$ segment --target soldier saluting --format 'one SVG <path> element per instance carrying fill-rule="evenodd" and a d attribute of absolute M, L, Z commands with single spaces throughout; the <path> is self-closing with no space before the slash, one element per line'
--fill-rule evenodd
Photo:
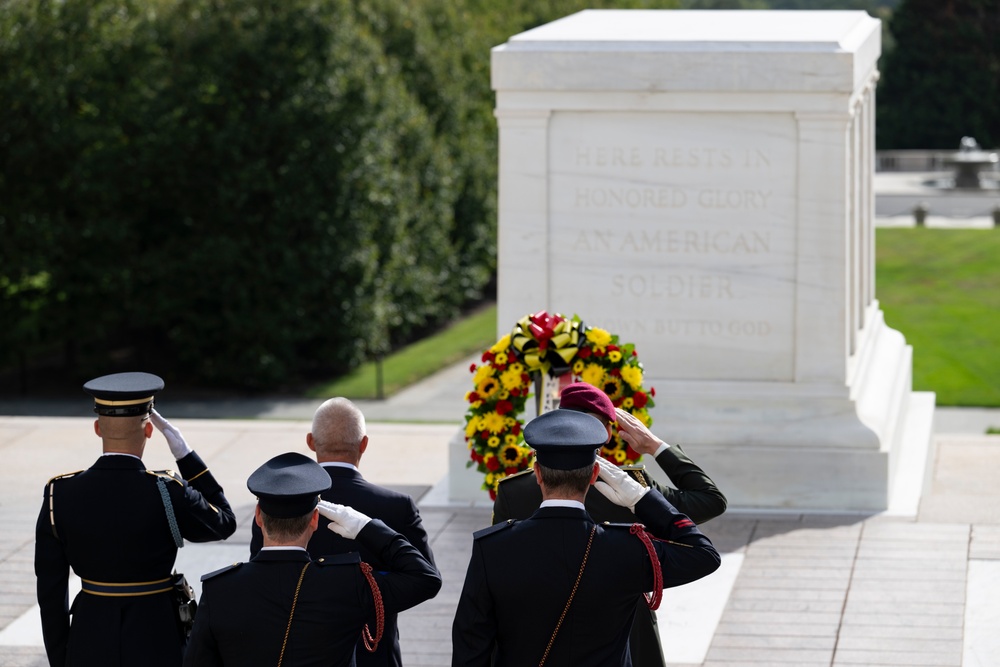
<path fill-rule="evenodd" d="M 89 380 L 83 388 L 94 397 L 97 416 L 93 429 L 103 442 L 103 455 L 87 470 L 55 477 L 46 484 L 37 524 L 34 562 L 44 643 L 52 667 L 101 664 L 121 667 L 132 665 L 175 667 L 181 664 L 186 639 L 173 594 L 172 569 L 181 540 L 204 542 L 225 539 L 236 530 L 235 516 L 219 484 L 179 432 L 153 409 L 155 394 L 164 388 L 163 379 L 148 373 L 120 373 Z M 154 426 L 164 434 L 180 472 L 147 470 L 141 458 Z M 71 606 L 68 602 L 69 569 L 81 577 L 82 589 Z"/>
<path fill-rule="evenodd" d="M 467 574 L 454 619 L 452 665 L 495 667 L 534 665 L 600 667 L 630 664 L 628 643 L 638 595 L 652 590 L 654 608 L 661 590 L 693 581 L 714 572 L 721 562 L 717 550 L 689 518 L 675 509 L 661 493 L 652 493 L 619 468 L 596 457 L 596 450 L 608 440 L 606 426 L 593 415 L 560 408 L 530 421 L 524 431 L 525 441 L 536 450 L 535 474 L 543 497 L 539 509 L 524 521 L 510 520 L 476 532 Z M 597 524 L 585 510 L 584 499 L 591 484 L 616 505 L 629 508 L 653 537 L 629 524 Z"/>

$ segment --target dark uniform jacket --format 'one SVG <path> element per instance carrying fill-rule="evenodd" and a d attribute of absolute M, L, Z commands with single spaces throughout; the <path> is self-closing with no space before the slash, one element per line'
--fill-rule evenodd
<path fill-rule="evenodd" d="M 322 498 L 327 501 L 349 506 L 373 518 L 378 518 L 392 529 L 402 534 L 410 544 L 416 548 L 433 567 L 434 561 L 427 534 L 423 526 L 418 509 L 410 496 L 367 482 L 356 469 L 339 466 L 324 465 L 332 480 L 332 488 L 322 493 Z M 381 555 L 367 548 L 356 540 L 348 540 L 327 529 L 328 520 L 321 516 L 319 529 L 315 532 L 308 545 L 309 554 L 314 558 L 359 551 L 361 560 L 371 564 L 377 569 L 384 569 L 388 564 L 380 561 Z M 385 619 L 385 638 L 374 653 L 370 653 L 359 644 L 357 654 L 357 667 L 391 666 L 398 667 L 402 664 L 396 613 L 387 613 Z M 251 556 L 256 555 L 263 543 L 260 529 L 255 523 L 252 528 Z"/>
<path fill-rule="evenodd" d="M 202 597 L 184 664 L 191 667 L 277 665 L 284 645 L 283 666 L 296 667 L 354 665 L 355 648 L 365 624 L 376 634 L 376 615 L 371 588 L 361 569 L 357 553 L 311 560 L 305 551 L 294 549 L 262 550 L 249 561 L 203 577 Z M 396 614 L 436 595 L 442 582 L 435 568 L 398 533 L 374 519 L 359 532 L 357 542 L 375 554 L 388 570 L 374 572 L 386 614 Z"/>
<path fill-rule="evenodd" d="M 539 664 L 575 583 L 591 529 L 596 525 L 590 515 L 578 508 L 548 507 L 537 510 L 529 519 L 498 524 L 475 533 L 472 554 L 453 624 L 453 667 L 479 666 L 518 667 Z M 597 525 L 586 568 L 545 664 L 554 667 L 602 667 L 629 665 L 628 640 L 638 596 L 653 589 L 654 578 L 650 557 L 640 538 L 630 533 L 628 524 Z M 647 493 L 636 506 L 636 516 L 654 536 L 682 544 L 652 541 L 659 559 L 664 588 L 688 583 L 714 572 L 721 562 L 718 552 L 692 521 L 672 507 L 661 494 Z"/>
<path fill-rule="evenodd" d="M 234 532 L 237 524 L 223 490 L 194 451 L 178 461 L 180 475 L 147 470 L 139 458 L 123 455 L 105 455 L 88 470 L 55 478 L 46 485 L 42 507 L 36 525 L 35 568 L 44 642 L 51 666 L 99 664 L 110 667 L 180 665 L 184 642 L 175 605 L 169 592 L 135 596 L 113 596 L 81 592 L 68 608 L 68 581 L 70 568 L 86 582 L 119 583 L 156 582 L 170 577 L 177 552 L 157 479 L 164 479 L 180 534 L 193 543 L 224 539 Z"/>
<path fill-rule="evenodd" d="M 678 445 L 671 445 L 655 459 L 676 488 L 665 486 L 643 473 L 641 482 L 657 490 L 678 510 L 699 524 L 721 515 L 726 510 L 727 500 L 708 475 L 688 457 Z M 534 474 L 526 472 L 503 479 L 498 486 L 493 517 L 494 524 L 511 519 L 526 519 L 537 509 L 543 499 Z M 665 663 L 656 622 L 656 615 L 640 598 L 630 638 L 631 657 L 634 667 L 662 667 Z M 616 505 L 592 487 L 584 501 L 588 512 L 599 524 L 606 521 L 629 523 L 637 520 L 629 509 Z"/>

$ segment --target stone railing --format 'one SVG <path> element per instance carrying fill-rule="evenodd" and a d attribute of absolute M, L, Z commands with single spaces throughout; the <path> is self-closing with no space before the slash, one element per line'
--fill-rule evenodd
<path fill-rule="evenodd" d="M 919 172 L 952 171 L 955 166 L 948 160 L 953 157 L 956 151 L 936 150 L 887 150 L 883 151 L 876 151 L 876 172 Z M 985 167 L 982 171 L 991 171 L 990 167 Z M 996 170 L 995 166 L 992 170 Z"/>

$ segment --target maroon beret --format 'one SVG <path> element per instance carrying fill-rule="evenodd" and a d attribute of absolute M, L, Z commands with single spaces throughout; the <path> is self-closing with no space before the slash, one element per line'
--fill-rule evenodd
<path fill-rule="evenodd" d="M 616 410 L 610 398 L 600 389 L 584 382 L 578 382 L 569 385 L 563 390 L 560 396 L 560 408 L 590 413 L 604 418 L 609 422 L 615 422 L 617 418 Z"/>

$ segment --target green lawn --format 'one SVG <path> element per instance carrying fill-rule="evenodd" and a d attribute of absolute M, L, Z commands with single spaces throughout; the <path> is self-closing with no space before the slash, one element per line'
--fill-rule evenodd
<path fill-rule="evenodd" d="M 935 391 L 938 405 L 963 406 L 1000 406 L 1000 271 L 1000 230 L 969 230 L 910 228 L 884 228 L 876 231 L 876 293 L 889 326 L 901 332 L 914 350 L 913 389 L 921 391 Z"/>
<path fill-rule="evenodd" d="M 938 405 L 1000 407 L 1000 267 L 1000 230 L 950 230 L 919 228 L 877 229 L 877 295 L 889 326 L 901 332 L 914 350 L 913 389 L 920 391 L 935 391 Z M 496 341 L 496 306 L 479 310 L 435 335 L 388 356 L 383 363 L 383 395 L 390 395 L 444 367 L 485 349 Z M 375 363 L 368 363 L 349 375 L 311 389 L 309 397 L 343 396 L 360 399 L 375 398 L 378 384 Z"/>
<path fill-rule="evenodd" d="M 477 311 L 443 329 L 437 334 L 408 346 L 386 357 L 382 365 L 382 382 L 383 396 L 389 396 L 409 385 L 471 355 L 479 353 L 496 342 L 496 306 L 492 305 Z M 323 398 L 333 396 L 340 396 L 356 399 L 370 399 L 378 397 L 378 369 L 376 363 L 366 363 L 350 374 L 327 383 L 315 386 L 308 393 L 309 398 Z"/>

